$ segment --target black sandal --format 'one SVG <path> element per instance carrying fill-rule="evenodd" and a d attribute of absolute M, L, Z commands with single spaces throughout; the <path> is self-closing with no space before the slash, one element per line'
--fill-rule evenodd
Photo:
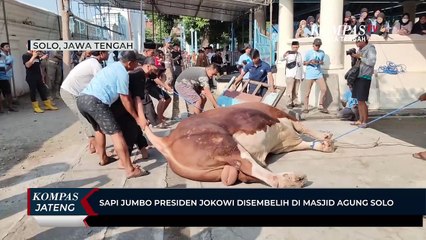
<path fill-rule="evenodd" d="M 107 157 L 107 162 L 105 163 L 99 162 L 98 164 L 101 166 L 105 166 L 110 164 L 118 160 L 112 157 Z"/>

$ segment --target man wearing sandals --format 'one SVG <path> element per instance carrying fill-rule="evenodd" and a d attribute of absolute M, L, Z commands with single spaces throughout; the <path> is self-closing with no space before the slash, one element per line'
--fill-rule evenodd
<path fill-rule="evenodd" d="M 414 152 L 413 157 L 416 158 L 423 160 L 426 160 L 426 151 L 421 152 L 415 153 Z M 420 101 L 426 101 L 426 93 L 423 93 L 419 98 Z"/>
<path fill-rule="evenodd" d="M 147 172 L 132 164 L 130 158 L 127 145 L 123 136 L 123 133 L 111 111 L 110 107 L 119 97 L 124 107 L 135 120 L 141 128 L 145 128 L 147 124 L 143 117 L 139 117 L 133 106 L 132 98 L 129 93 L 129 76 L 128 71 L 133 70 L 137 65 L 137 56 L 135 51 L 127 51 L 123 53 L 120 61 L 113 63 L 99 71 L 77 98 L 77 105 L 80 112 L 91 124 L 95 132 L 96 151 L 100 154 L 101 160 L 100 165 L 105 165 L 111 162 L 110 158 L 104 154 L 105 142 L 105 134 L 110 135 L 116 152 L 121 162 L 121 166 L 125 169 L 127 178 L 132 178 L 142 176 L 147 174 Z"/>
<path fill-rule="evenodd" d="M 67 106 L 75 115 L 77 115 L 83 127 L 83 129 L 89 142 L 89 147 L 90 153 L 96 153 L 95 144 L 95 139 L 94 132 L 91 126 L 87 121 L 80 113 L 77 106 L 77 98 L 80 94 L 87 86 L 93 78 L 102 68 L 101 62 L 107 60 L 110 54 L 106 51 L 94 51 L 90 53 L 90 57 L 74 67 L 70 72 L 63 82 L 60 89 L 60 95 L 62 99 Z"/>
<path fill-rule="evenodd" d="M 324 59 L 325 55 L 324 51 L 320 50 L 322 43 L 321 39 L 316 38 L 313 43 L 313 49 L 307 52 L 304 59 L 304 65 L 306 65 L 305 79 L 307 88 L 305 93 L 304 100 L 304 108 L 303 113 L 308 113 L 309 99 L 310 92 L 313 84 L 315 81 L 319 85 L 320 89 L 319 110 L 323 113 L 328 113 L 328 111 L 323 105 L 326 95 L 327 90 L 327 86 L 325 81 L 323 77 L 323 71 L 321 66 L 324 64 Z"/>
<path fill-rule="evenodd" d="M 360 65 L 358 77 L 354 82 L 352 92 L 352 97 L 358 99 L 359 120 L 352 124 L 365 128 L 367 126 L 368 116 L 368 107 L 366 103 L 368 100 L 372 76 L 374 72 L 374 68 L 376 61 L 376 50 L 374 45 L 368 43 L 367 35 L 359 35 L 356 39 L 356 44 L 359 49 L 357 53 L 350 55 L 354 58 L 360 60 Z"/>

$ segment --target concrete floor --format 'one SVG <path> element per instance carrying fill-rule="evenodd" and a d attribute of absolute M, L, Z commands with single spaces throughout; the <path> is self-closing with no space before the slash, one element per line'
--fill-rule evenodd
<path fill-rule="evenodd" d="M 183 179 L 173 173 L 161 155 L 154 149 L 150 151 L 151 159 L 138 162 L 145 169 L 150 170 L 151 174 L 141 178 L 126 180 L 123 171 L 117 168 L 116 163 L 103 167 L 98 166 L 97 156 L 87 153 L 86 143 L 77 119 L 59 102 L 60 111 L 34 115 L 28 105 L 21 105 L 21 112 L 0 115 L 0 227 L 0 238 L 5 239 L 175 239 L 367 239 L 426 239 L 426 228 L 358 228 L 326 227 L 318 228 L 280 227 L 270 228 L 264 227 L 236 228 L 232 227 L 210 228 L 166 228 L 162 227 L 148 228 L 116 228 L 112 227 L 94 228 L 46 228 L 38 226 L 34 219 L 26 215 L 26 189 L 30 187 L 88 187 L 119 188 L 224 188 L 221 183 L 202 183 Z M 323 153 L 311 151 L 295 152 L 269 157 L 269 167 L 273 172 L 292 171 L 306 173 L 310 182 L 309 188 L 426 188 L 426 162 L 412 158 L 410 154 L 426 149 L 426 117 L 411 118 L 390 118 L 378 122 L 370 128 L 357 131 L 338 140 L 336 153 Z M 304 120 L 305 125 L 311 128 L 324 131 L 330 131 L 337 136 L 354 128 L 349 123 L 333 119 Z M 231 188 L 267 188 L 261 184 L 239 184 Z M 168 134 L 168 130 L 160 130 L 157 134 Z"/>

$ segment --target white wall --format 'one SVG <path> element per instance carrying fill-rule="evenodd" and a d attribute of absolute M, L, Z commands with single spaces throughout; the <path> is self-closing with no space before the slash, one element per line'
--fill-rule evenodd
<path fill-rule="evenodd" d="M 16 87 L 16 94 L 19 96 L 29 92 L 29 88 L 25 80 L 25 69 L 22 60 L 22 54 L 26 52 L 26 44 L 28 39 L 39 39 L 43 40 L 54 39 L 59 39 L 60 36 L 59 31 L 59 25 L 58 16 L 50 12 L 41 10 L 12 0 L 5 0 L 5 5 L 11 49 L 14 62 L 13 70 Z M 0 42 L 7 42 L 2 5 L 0 3 Z M 23 24 L 22 22 L 27 19 L 32 22 L 32 26 Z"/>
<path fill-rule="evenodd" d="M 426 36 L 415 35 L 405 36 L 395 35 L 391 34 L 389 40 L 384 40 L 382 36 L 373 35 L 369 42 L 375 45 L 377 52 L 377 61 L 375 67 L 376 72 L 379 66 L 386 65 L 386 61 L 391 61 L 397 64 L 404 64 L 408 72 L 395 75 L 377 73 L 374 75 L 370 92 L 369 104 L 371 109 L 396 109 L 417 99 L 420 94 L 426 92 Z M 339 78 L 339 83 L 335 90 L 340 92 L 340 96 L 347 89 L 346 82 L 344 75 L 350 67 L 350 56 L 344 56 L 344 69 L 329 71 L 329 73 L 338 74 Z M 312 43 L 315 38 L 296 39 L 300 42 L 300 50 L 303 56 L 308 50 L 312 49 Z M 356 48 L 354 40 L 355 36 L 351 35 L 344 38 L 344 51 L 352 48 Z M 314 97 L 318 94 L 311 94 L 310 104 L 314 106 L 317 101 Z M 409 108 L 425 108 L 424 104 L 418 103 Z M 276 79 L 285 86 L 284 79 Z"/>

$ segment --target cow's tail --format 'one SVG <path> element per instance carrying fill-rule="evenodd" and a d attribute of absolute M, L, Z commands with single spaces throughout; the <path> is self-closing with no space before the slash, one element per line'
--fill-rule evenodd
<path fill-rule="evenodd" d="M 144 131 L 148 139 L 154 147 L 168 159 L 170 159 L 170 152 L 168 147 L 164 138 L 159 137 L 155 135 L 149 127 L 146 127 Z"/>

